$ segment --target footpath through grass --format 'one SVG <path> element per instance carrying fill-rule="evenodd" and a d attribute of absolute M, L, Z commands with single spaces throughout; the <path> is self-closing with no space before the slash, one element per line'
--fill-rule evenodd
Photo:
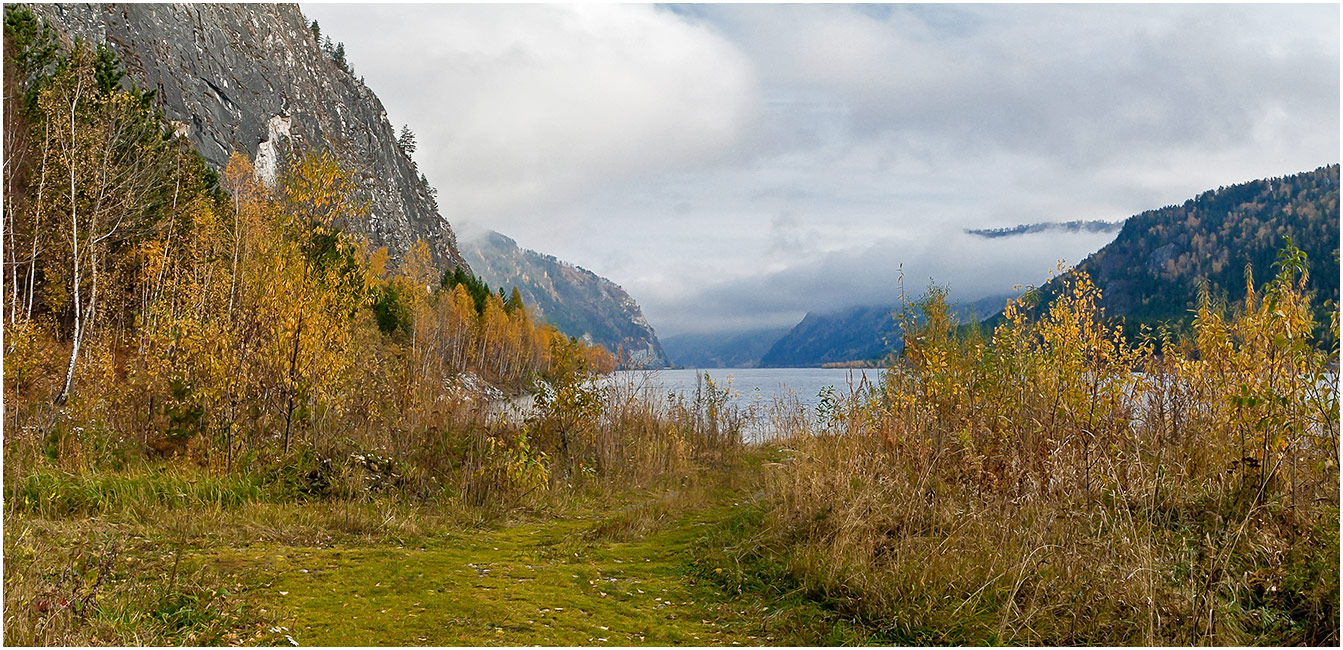
<path fill-rule="evenodd" d="M 97 541 L 86 556 L 115 543 L 121 551 L 92 605 L 74 614 L 49 603 L 57 590 L 35 589 L 32 596 L 8 599 L 6 605 L 40 615 L 14 639 L 44 643 L 466 646 L 499 645 L 628 646 L 836 645 L 879 641 L 803 594 L 779 584 L 745 584 L 732 545 L 750 532 L 740 527 L 757 511 L 750 503 L 760 458 L 731 468 L 702 473 L 699 482 L 663 492 L 640 494 L 634 504 L 604 500 L 552 514 L 476 527 L 441 522 L 349 532 L 334 531 L 340 507 L 321 503 L 259 505 L 185 524 L 189 509 L 68 519 L 23 516 L 6 522 L 31 532 L 6 539 L 7 560 L 42 558 L 47 543 L 76 536 Z M 46 569 L 12 570 L 6 581 L 60 583 L 66 570 L 56 564 Z M 60 635 L 39 634 L 43 616 L 64 615 Z"/>
<path fill-rule="evenodd" d="M 332 548 L 266 546 L 209 552 L 210 562 L 239 575 L 267 576 L 267 582 L 252 591 L 254 598 L 274 606 L 279 624 L 301 645 L 720 645 L 774 643 L 759 623 L 769 611 L 754 601 L 735 602 L 716 587 L 687 573 L 686 559 L 696 527 L 677 525 L 635 542 L 593 540 L 589 534 L 603 519 L 598 517 L 535 522 L 426 540 L 417 545 L 342 545 Z"/>
<path fill-rule="evenodd" d="M 567 518 L 507 524 L 494 528 L 394 543 L 337 545 L 331 548 L 268 546 L 210 551 L 206 561 L 229 573 L 267 577 L 249 591 L 254 599 L 273 608 L 277 626 L 300 645 L 413 645 L 705 646 L 863 643 L 868 637 L 840 617 L 800 595 L 768 590 L 727 588 L 734 569 L 717 547 L 727 522 L 749 507 L 741 490 L 710 490 L 710 500 L 680 498 L 675 492 L 643 504 Z"/>

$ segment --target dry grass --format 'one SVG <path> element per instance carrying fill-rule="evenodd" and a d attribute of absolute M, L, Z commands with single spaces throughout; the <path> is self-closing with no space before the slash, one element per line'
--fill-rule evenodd
<path fill-rule="evenodd" d="M 1339 623 L 1337 375 L 1328 371 L 1330 356 L 1309 347 L 1311 321 L 1296 280 L 1288 272 L 1230 321 L 1205 307 L 1195 341 L 1185 348 L 1169 342 L 1160 356 L 1149 346 L 1129 347 L 1099 323 L 1094 290 L 1084 278 L 1039 322 L 1018 315 L 987 341 L 957 337 L 938 294 L 926 301 L 918 324 L 907 320 L 908 348 L 880 390 L 836 403 L 827 427 L 787 441 L 795 452 L 767 476 L 764 501 L 769 545 L 808 589 L 860 617 L 892 639 L 913 643 L 1112 644 L 1337 644 Z"/>

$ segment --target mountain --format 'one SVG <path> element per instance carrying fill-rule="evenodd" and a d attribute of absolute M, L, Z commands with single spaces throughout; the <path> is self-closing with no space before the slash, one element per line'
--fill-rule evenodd
<path fill-rule="evenodd" d="M 779 339 L 789 332 L 791 328 L 770 328 L 731 334 L 684 334 L 666 338 L 662 342 L 672 366 L 685 368 L 739 368 L 756 367 L 761 359 Z"/>
<path fill-rule="evenodd" d="M 1290 176 L 1253 181 L 1209 191 L 1183 203 L 1145 212 L 1129 218 L 1115 240 L 1075 267 L 1088 273 L 1102 291 L 1102 305 L 1110 316 L 1123 316 L 1131 332 L 1140 324 L 1189 323 L 1196 305 L 1199 283 L 1206 280 L 1214 293 L 1234 301 L 1245 294 L 1245 267 L 1250 264 L 1256 284 L 1264 284 L 1275 272 L 1273 265 L 1287 237 L 1309 256 L 1309 289 L 1316 292 L 1317 300 L 1339 300 L 1340 263 L 1339 164 Z M 1041 286 L 1042 297 L 1047 299 L 1059 292 L 1060 278 Z"/>
<path fill-rule="evenodd" d="M 899 305 L 853 307 L 826 313 L 808 313 L 802 321 L 777 341 L 759 361 L 760 367 L 806 367 L 855 361 L 880 362 L 891 352 L 899 350 L 902 344 L 900 330 L 896 317 L 900 309 Z M 952 309 L 962 322 L 977 320 L 1002 310 L 1007 301 L 1015 295 L 994 295 L 965 304 L 954 304 Z"/>
<path fill-rule="evenodd" d="M 898 329 L 890 306 L 858 306 L 827 313 L 809 313 L 783 337 L 776 341 L 758 363 L 762 367 L 786 367 L 817 366 L 827 363 L 861 360 L 879 360 L 898 346 Z"/>
<path fill-rule="evenodd" d="M 434 192 L 400 144 L 379 98 L 343 63 L 343 46 L 339 52 L 323 47 L 296 4 L 36 4 L 26 6 L 65 39 L 105 43 L 121 57 L 128 74 L 140 88 L 154 90 L 161 112 L 179 132 L 185 134 L 214 168 L 222 168 L 233 151 L 252 157 L 259 176 L 271 182 L 293 152 L 310 146 L 328 148 L 354 175 L 360 202 L 368 206 L 366 215 L 342 226 L 366 234 L 375 245 L 387 246 L 392 259 L 399 259 L 418 238 L 427 242 L 440 268 L 462 264 L 451 227 L 438 212 Z"/>
<path fill-rule="evenodd" d="M 637 302 L 616 284 L 589 271 L 541 253 L 519 247 L 513 239 L 496 232 L 489 232 L 481 237 L 461 242 L 461 253 L 478 277 L 493 287 L 509 290 L 515 286 L 528 308 L 567 335 L 602 345 L 612 352 L 623 351 L 628 355 L 627 365 L 641 367 L 664 367 L 668 365 L 667 357 L 653 329 L 645 319 Z"/>
<path fill-rule="evenodd" d="M 1142 324 L 1189 323 L 1201 282 L 1206 281 L 1216 295 L 1233 301 L 1245 293 L 1245 267 L 1250 264 L 1257 284 L 1265 283 L 1274 272 L 1273 264 L 1288 237 L 1308 255 L 1309 287 L 1322 300 L 1338 302 L 1340 274 L 1339 168 L 1338 164 L 1291 176 L 1255 181 L 1209 191 L 1178 205 L 1144 212 L 1127 219 L 1114 240 L 1079 264 L 1102 290 L 1102 306 L 1110 316 L 1122 316 L 1130 333 Z M 899 307 L 854 307 L 830 313 L 810 313 L 760 359 L 760 366 L 812 366 L 835 362 L 879 360 L 899 345 L 898 327 L 891 313 Z M 1070 222 L 1062 224 L 1036 224 L 972 233 L 989 238 L 1041 232 L 1098 228 L 1107 222 Z M 992 296 L 959 308 L 963 321 L 1000 313 L 1009 296 Z M 1041 286 L 1041 306 L 1061 291 L 1061 278 Z"/>

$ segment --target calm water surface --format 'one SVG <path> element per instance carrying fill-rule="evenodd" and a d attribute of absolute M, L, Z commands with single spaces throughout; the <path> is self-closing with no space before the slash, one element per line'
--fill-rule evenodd
<path fill-rule="evenodd" d="M 865 378 L 868 387 L 879 383 L 884 369 L 767 368 L 730 368 L 726 369 L 689 369 L 646 371 L 623 371 L 616 373 L 618 378 L 646 382 L 660 387 L 660 392 L 675 392 L 693 398 L 699 381 L 706 372 L 718 388 L 728 387 L 731 391 L 734 403 L 740 406 L 769 403 L 775 397 L 794 397 L 809 410 L 814 410 L 822 390 L 828 387 L 840 395 L 847 395 L 851 385 L 856 391 Z"/>

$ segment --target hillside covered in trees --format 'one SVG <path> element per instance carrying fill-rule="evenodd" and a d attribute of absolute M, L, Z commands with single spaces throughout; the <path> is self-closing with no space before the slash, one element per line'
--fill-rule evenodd
<path fill-rule="evenodd" d="M 519 247 L 511 238 L 491 230 L 476 238 L 459 241 L 462 256 L 483 281 L 499 287 L 516 287 L 533 314 L 566 334 L 603 347 L 620 357 L 622 365 L 635 368 L 660 368 L 669 364 L 654 330 L 644 317 L 638 303 L 618 285 L 585 269 L 562 261 L 552 256 Z"/>
<path fill-rule="evenodd" d="M 1339 165 L 1334 165 L 1286 177 L 1261 180 L 1208 191 L 1179 205 L 1143 212 L 1126 220 L 1116 239 L 1078 265 L 1072 272 L 1086 272 L 1103 291 L 1102 307 L 1108 315 L 1124 318 L 1126 335 L 1137 336 L 1142 326 L 1157 327 L 1166 324 L 1186 331 L 1192 322 L 1201 286 L 1206 286 L 1213 299 L 1232 304 L 1245 296 L 1248 269 L 1256 286 L 1275 272 L 1279 252 L 1289 240 L 1305 254 L 1307 262 L 1306 288 L 1317 296 L 1317 337 L 1328 338 L 1325 301 L 1339 301 Z M 899 346 L 898 325 L 891 315 L 899 306 L 886 308 L 858 307 L 822 314 L 809 314 L 758 361 L 763 366 L 801 366 L 843 361 L 877 361 Z M 992 296 L 961 308 L 959 316 L 982 318 L 995 314 L 987 323 L 990 328 L 1002 322 L 1001 310 L 1008 296 Z M 1056 298 L 1063 285 L 1061 276 L 1043 284 L 1033 300 L 1042 309 Z M 975 232 L 983 237 L 997 237 L 1048 231 L 1045 227 L 1023 226 L 1011 229 Z M 1070 222 L 1062 227 L 1089 227 L 1088 223 L 1114 227 L 1106 222 Z"/>
<path fill-rule="evenodd" d="M 1307 289 L 1315 293 L 1320 301 L 1339 301 L 1339 164 L 1293 175 L 1256 181 L 1211 190 L 1181 204 L 1144 212 L 1129 218 L 1115 240 L 1079 264 L 1075 270 L 1087 272 L 1104 292 L 1102 306 L 1111 316 L 1123 316 L 1131 334 L 1141 325 L 1175 324 L 1186 327 L 1192 320 L 1201 284 L 1206 284 L 1213 297 L 1232 303 L 1245 295 L 1249 268 L 1256 286 L 1272 275 L 1278 254 L 1288 239 L 1308 257 Z M 1041 287 L 1042 303 L 1058 293 L 1060 286 L 1056 280 Z"/>

